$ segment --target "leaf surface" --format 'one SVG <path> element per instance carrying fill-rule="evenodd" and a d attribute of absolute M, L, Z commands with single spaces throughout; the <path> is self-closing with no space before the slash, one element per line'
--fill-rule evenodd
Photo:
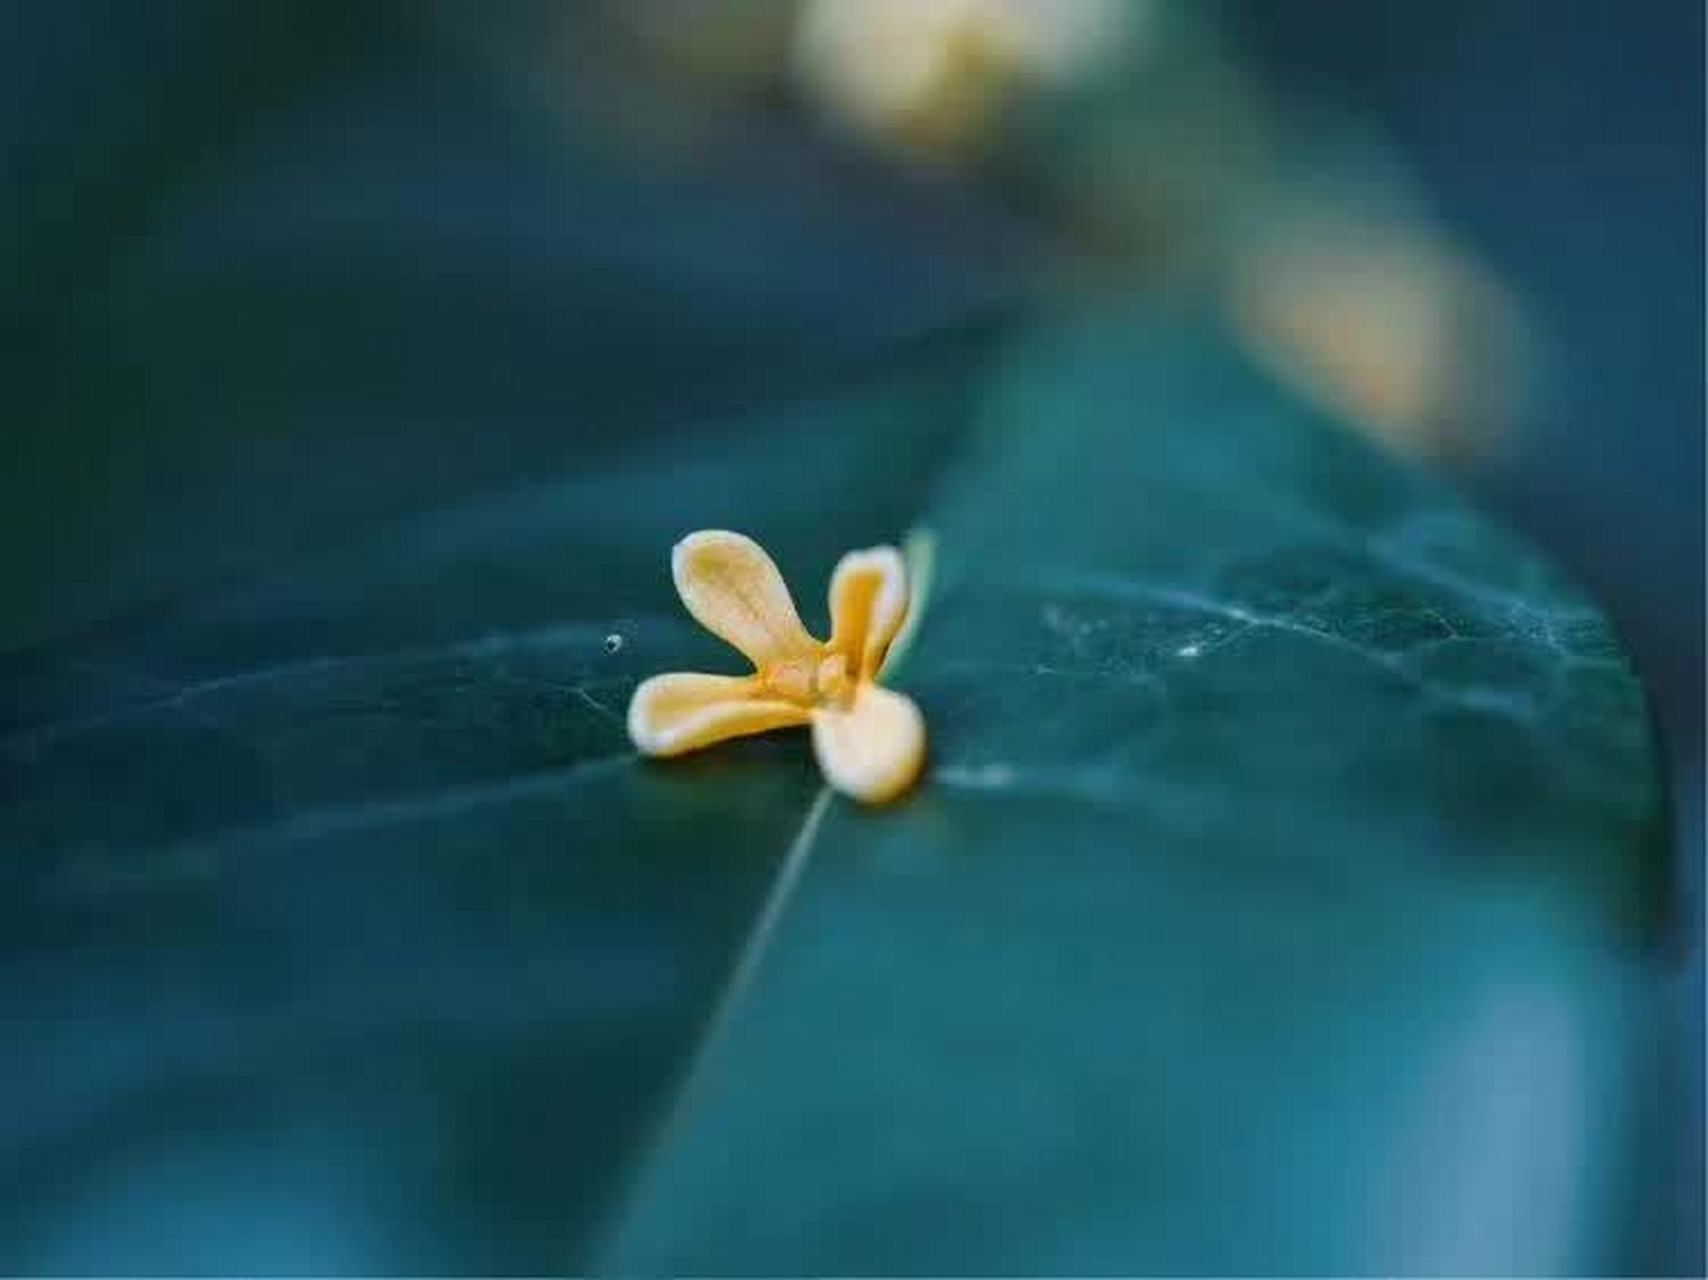
<path fill-rule="evenodd" d="M 1014 1273 L 1617 1269 L 1643 1005 L 1638 968 L 1658 901 L 1657 798 L 1641 690 L 1601 616 L 1541 560 L 1445 492 L 1292 405 L 1200 328 L 1125 314 L 947 338 L 816 396 L 748 414 L 707 417 L 505 492 L 397 520 L 379 533 L 14 656 L 0 747 L 5 1007 L 16 1012 L 0 1160 L 0 1262 L 27 1271 Z M 693 527 L 739 527 L 771 548 L 821 634 L 828 570 L 843 549 L 930 529 L 937 583 L 901 677 L 931 727 L 932 773 L 907 802 L 876 813 L 825 800 L 803 734 L 747 742 L 663 767 L 632 758 L 620 721 L 632 685 L 657 670 L 735 670 L 740 660 L 691 628 L 670 595 L 668 546 Z"/>

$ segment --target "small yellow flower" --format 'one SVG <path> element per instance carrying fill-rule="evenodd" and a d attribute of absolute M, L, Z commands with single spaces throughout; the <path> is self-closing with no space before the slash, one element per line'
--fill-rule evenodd
<path fill-rule="evenodd" d="M 876 683 L 886 655 L 909 610 L 909 587 L 902 557 L 892 546 L 849 552 L 838 564 L 830 585 L 831 640 L 820 643 L 805 630 L 777 566 L 757 542 L 734 532 L 709 530 L 693 533 L 675 546 L 672 557 L 673 580 L 687 609 L 700 624 L 745 654 L 755 666 L 754 675 L 739 677 L 686 673 L 663 674 L 646 680 L 635 691 L 628 713 L 629 734 L 640 751 L 655 758 L 680 755 L 726 739 L 810 723 L 816 757 L 830 785 L 856 799 L 877 804 L 900 795 L 916 779 L 926 754 L 923 717 L 911 699 Z"/>

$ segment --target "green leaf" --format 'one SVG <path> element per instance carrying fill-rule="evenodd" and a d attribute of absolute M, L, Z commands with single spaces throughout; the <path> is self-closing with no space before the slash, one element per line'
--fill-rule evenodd
<path fill-rule="evenodd" d="M 1296 408 L 1193 325 L 1118 315 L 943 339 L 812 399 L 681 428 L 496 496 L 399 520 L 380 534 L 15 657 L 0 754 L 5 998 L 14 1029 L 0 1155 L 0 1264 L 30 1271 L 981 1273 L 1616 1270 L 1625 1254 L 1646 1008 L 1641 966 L 1659 900 L 1658 800 L 1641 690 L 1601 616 L 1541 560 L 1444 491 Z M 630 688 L 648 673 L 739 664 L 681 617 L 666 570 L 672 540 L 701 526 L 742 528 L 774 551 L 812 624 L 837 554 L 923 526 L 936 543 L 936 587 L 899 681 L 925 708 L 933 772 L 904 804 L 874 813 L 826 797 L 801 734 L 734 744 L 667 766 L 633 759 L 620 720 Z"/>

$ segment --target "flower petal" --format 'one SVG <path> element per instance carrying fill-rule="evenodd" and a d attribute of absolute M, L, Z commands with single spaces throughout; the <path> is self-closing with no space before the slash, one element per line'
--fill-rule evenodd
<path fill-rule="evenodd" d="M 868 680 L 876 674 L 908 611 L 909 593 L 905 563 L 896 548 L 885 546 L 845 554 L 836 568 L 830 588 L 830 608 L 833 630 L 831 645 L 849 657 L 853 677 Z"/>
<path fill-rule="evenodd" d="M 759 545 L 743 535 L 719 529 L 694 532 L 674 547 L 672 561 L 674 581 L 687 610 L 703 626 L 742 652 L 760 669 L 777 662 L 816 655 L 820 646 L 805 630 L 777 566 Z"/>
<path fill-rule="evenodd" d="M 636 688 L 628 711 L 628 730 L 637 749 L 652 757 L 676 756 L 723 740 L 806 723 L 810 714 L 805 708 L 783 701 L 758 697 L 761 686 L 757 677 L 735 677 L 688 673 L 672 673 L 651 677 Z"/>
<path fill-rule="evenodd" d="M 816 755 L 827 780 L 838 790 L 867 803 L 881 803 L 900 795 L 917 777 L 925 759 L 925 726 L 918 707 L 902 694 L 868 683 L 860 686 L 848 711 L 820 708 L 812 712 L 813 742 Z"/>

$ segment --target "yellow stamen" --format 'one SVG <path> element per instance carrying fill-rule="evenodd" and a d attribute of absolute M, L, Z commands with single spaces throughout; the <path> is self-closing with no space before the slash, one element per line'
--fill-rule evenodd
<path fill-rule="evenodd" d="M 848 659 L 840 653 L 833 653 L 821 662 L 817 672 L 816 685 L 821 705 L 826 704 L 845 708 L 852 699 L 855 684 L 850 680 Z"/>
<path fill-rule="evenodd" d="M 810 705 L 813 699 L 814 664 L 811 658 L 800 658 L 772 665 L 763 671 L 763 682 L 767 690 L 775 695 L 803 705 Z"/>

